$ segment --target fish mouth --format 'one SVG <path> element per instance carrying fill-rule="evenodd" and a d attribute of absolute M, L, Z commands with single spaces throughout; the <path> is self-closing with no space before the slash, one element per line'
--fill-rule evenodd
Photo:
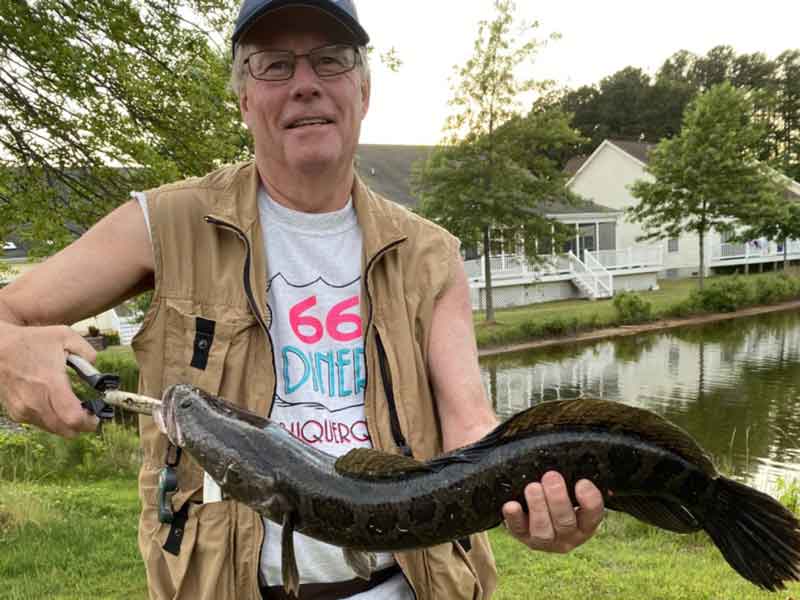
<path fill-rule="evenodd" d="M 184 447 L 185 443 L 185 439 L 178 421 L 177 414 L 179 410 L 186 410 L 190 408 L 194 400 L 192 397 L 195 389 L 191 386 L 180 384 L 176 384 L 167 388 L 164 392 L 160 409 L 154 412 L 153 417 L 160 431 L 166 435 L 171 443 L 178 447 Z"/>

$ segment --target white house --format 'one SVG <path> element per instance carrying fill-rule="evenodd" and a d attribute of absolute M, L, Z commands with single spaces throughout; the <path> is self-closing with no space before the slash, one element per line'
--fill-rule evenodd
<path fill-rule="evenodd" d="M 574 172 L 567 186 L 581 196 L 621 213 L 639 202 L 631 194 L 629 186 L 639 179 L 652 180 L 652 176 L 644 171 L 654 145 L 641 142 L 606 140 L 589 156 L 572 161 L 568 167 Z M 754 240 L 746 244 L 728 242 L 725 236 L 717 232 L 711 232 L 706 236 L 705 251 L 705 273 L 727 272 L 747 265 L 757 270 L 774 267 L 775 263 L 783 261 L 783 244 L 766 240 Z M 697 235 L 688 233 L 674 239 L 644 243 L 649 247 L 659 249 L 663 257 L 663 269 L 659 277 L 682 277 L 698 275 L 699 265 L 699 243 Z M 641 225 L 622 215 L 617 228 L 617 243 L 621 248 L 644 244 L 635 240 L 644 233 Z M 787 178 L 787 196 L 800 202 L 800 184 Z M 800 242 L 789 241 L 787 259 L 800 259 Z"/>

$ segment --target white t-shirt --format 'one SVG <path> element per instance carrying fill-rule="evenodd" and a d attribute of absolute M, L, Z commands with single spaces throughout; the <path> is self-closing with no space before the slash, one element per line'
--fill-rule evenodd
<path fill-rule="evenodd" d="M 362 325 L 360 315 L 362 234 L 351 201 L 340 211 L 316 214 L 295 211 L 274 202 L 261 187 L 258 199 L 267 262 L 268 300 L 273 315 L 270 330 L 274 351 L 277 386 L 270 419 L 280 424 L 297 438 L 331 455 L 340 456 L 357 447 L 371 447 L 364 410 L 364 388 L 366 381 Z M 343 560 L 342 549 L 295 532 L 294 543 L 301 584 L 352 580 L 356 576 Z M 281 526 L 265 518 L 266 539 L 261 556 L 261 581 L 271 586 L 281 584 Z M 412 600 L 414 595 L 404 576 L 400 573 L 370 591 L 352 596 L 352 600 Z M 378 554 L 378 570 L 394 563 L 392 554 Z M 146 198 L 138 193 L 137 198 L 147 219 Z"/>

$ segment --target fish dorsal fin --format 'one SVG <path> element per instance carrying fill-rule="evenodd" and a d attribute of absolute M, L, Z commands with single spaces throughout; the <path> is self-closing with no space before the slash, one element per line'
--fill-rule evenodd
<path fill-rule="evenodd" d="M 497 443 L 541 433 L 552 432 L 571 428 L 601 430 L 611 433 L 633 435 L 643 441 L 652 443 L 675 453 L 688 461 L 693 462 L 710 474 L 717 472 L 711 460 L 687 432 L 653 412 L 618 402 L 592 399 L 579 399 L 543 402 L 510 418 L 486 437 Z"/>
<path fill-rule="evenodd" d="M 430 470 L 425 464 L 412 458 L 368 448 L 356 448 L 339 458 L 334 465 L 336 471 L 341 475 L 357 479 L 377 480 L 398 478 L 404 476 L 429 472 Z"/>

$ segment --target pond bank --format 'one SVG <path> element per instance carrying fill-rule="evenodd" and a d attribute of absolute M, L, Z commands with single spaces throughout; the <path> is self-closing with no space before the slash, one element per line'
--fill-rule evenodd
<path fill-rule="evenodd" d="M 660 319 L 656 321 L 634 325 L 611 327 L 582 332 L 575 334 L 534 340 L 525 342 L 489 347 L 479 348 L 479 357 L 493 356 L 508 353 L 565 344 L 596 341 L 612 338 L 636 335 L 641 333 L 665 330 L 678 327 L 704 324 L 763 314 L 800 309 L 800 299 L 777 304 L 760 306 L 754 306 L 730 312 L 707 314 L 681 318 Z"/>

